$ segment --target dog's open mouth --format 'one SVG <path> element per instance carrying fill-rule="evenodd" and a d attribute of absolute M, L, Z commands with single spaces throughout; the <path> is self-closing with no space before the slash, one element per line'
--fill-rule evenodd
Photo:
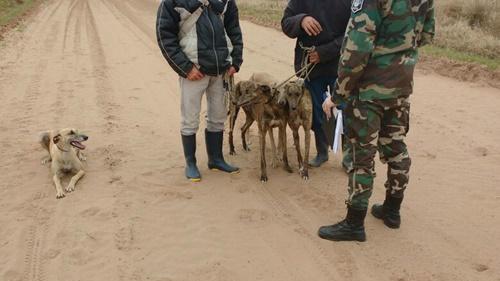
<path fill-rule="evenodd" d="M 80 142 L 78 141 L 71 141 L 70 144 L 74 147 L 79 148 L 77 149 L 83 150 L 87 147 Z"/>

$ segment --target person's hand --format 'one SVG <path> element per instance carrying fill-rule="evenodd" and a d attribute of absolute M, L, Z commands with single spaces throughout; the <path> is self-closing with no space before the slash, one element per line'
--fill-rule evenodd
<path fill-rule="evenodd" d="M 194 65 L 193 66 L 190 72 L 188 73 L 187 78 L 188 80 L 193 81 L 197 81 L 203 79 L 205 75 Z"/>
<path fill-rule="evenodd" d="M 228 70 L 227 72 L 228 76 L 232 76 L 237 73 L 237 71 L 235 67 L 233 66 L 231 66 Z"/>
<path fill-rule="evenodd" d="M 323 108 L 324 113 L 325 113 L 328 120 L 332 117 L 332 109 L 336 106 L 333 102 L 329 96 L 328 98 L 326 98 L 322 106 Z"/>
<path fill-rule="evenodd" d="M 310 36 L 316 36 L 320 34 L 323 30 L 320 23 L 314 18 L 310 16 L 305 16 L 307 17 L 304 17 L 301 23 L 301 26 L 306 33 Z"/>
<path fill-rule="evenodd" d="M 318 52 L 317 51 L 313 51 L 309 53 L 309 60 L 310 62 L 315 64 L 320 63 L 320 57 Z"/>

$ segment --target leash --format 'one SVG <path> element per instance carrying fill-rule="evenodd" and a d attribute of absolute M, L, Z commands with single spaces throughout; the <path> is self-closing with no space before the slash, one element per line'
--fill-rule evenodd
<path fill-rule="evenodd" d="M 314 46 L 309 47 L 305 47 L 301 41 L 299 41 L 299 45 L 303 52 L 302 60 L 301 65 L 302 68 L 294 74 L 284 81 L 276 86 L 276 88 L 280 88 L 290 81 L 291 80 L 296 77 L 310 81 L 309 76 L 312 72 L 317 64 L 315 63 L 309 62 L 308 56 L 307 54 L 315 51 L 316 47 Z"/>
<path fill-rule="evenodd" d="M 315 64 L 312 63 L 308 63 L 308 64 L 295 73 L 287 79 L 282 82 L 283 83 L 278 84 L 275 88 L 280 88 L 286 84 L 288 82 L 294 78 L 298 76 L 298 77 L 303 78 L 304 76 L 304 74 L 310 74 L 309 68 Z"/>
<path fill-rule="evenodd" d="M 230 103 L 231 103 L 231 99 L 234 93 L 235 84 L 234 81 L 234 76 L 230 76 L 226 73 L 223 77 L 223 86 L 225 90 L 224 97 L 224 107 L 225 105 L 227 111 L 229 111 Z"/>
<path fill-rule="evenodd" d="M 309 47 L 305 47 L 301 41 L 299 41 L 299 45 L 303 52 L 302 56 L 302 60 L 301 65 L 303 67 L 310 65 L 309 58 L 308 54 L 315 51 L 317 47 L 313 46 Z M 312 72 L 316 65 L 317 64 L 312 64 L 312 67 L 304 74 L 302 78 L 305 80 L 309 80 L 309 76 L 311 72 Z"/>

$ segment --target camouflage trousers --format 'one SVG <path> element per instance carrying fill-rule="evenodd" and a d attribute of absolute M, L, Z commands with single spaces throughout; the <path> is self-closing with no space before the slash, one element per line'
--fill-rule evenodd
<path fill-rule="evenodd" d="M 409 122 L 410 104 L 409 97 L 402 97 L 393 99 L 366 101 L 357 100 L 352 101 L 352 106 L 348 106 L 345 111 L 347 134 L 352 147 L 353 169 L 349 174 L 349 195 L 346 203 L 355 209 L 367 209 L 372 192 L 375 175 L 375 155 L 378 150 L 381 161 L 388 166 L 385 188 L 395 197 L 402 197 L 409 181 L 409 174 L 411 162 L 406 145 L 404 141 L 409 129 Z"/>

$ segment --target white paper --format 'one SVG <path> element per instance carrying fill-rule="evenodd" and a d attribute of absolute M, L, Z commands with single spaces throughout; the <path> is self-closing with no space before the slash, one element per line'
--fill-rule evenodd
<path fill-rule="evenodd" d="M 337 154 L 339 151 L 340 146 L 341 148 L 341 143 L 342 139 L 341 136 L 343 132 L 343 117 L 342 110 L 337 110 L 337 116 L 335 132 L 334 139 L 333 150 L 334 154 Z"/>

